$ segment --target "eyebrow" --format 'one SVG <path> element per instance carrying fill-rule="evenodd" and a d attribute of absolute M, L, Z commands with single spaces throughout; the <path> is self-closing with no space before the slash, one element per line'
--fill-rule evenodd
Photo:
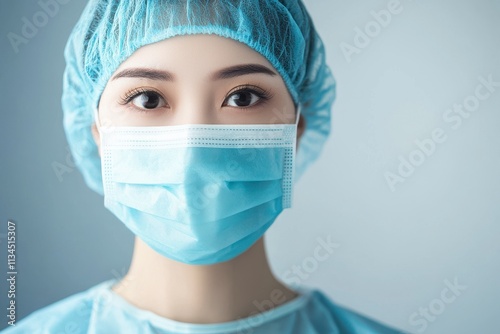
<path fill-rule="evenodd" d="M 212 80 L 217 80 L 231 78 L 244 75 L 260 73 L 265 74 L 272 76 L 276 76 L 276 73 L 267 67 L 259 64 L 243 64 L 241 65 L 237 65 L 222 69 L 212 75 Z"/>
<path fill-rule="evenodd" d="M 272 76 L 276 76 L 276 73 L 267 67 L 259 64 L 241 64 L 222 69 L 212 74 L 211 79 L 216 80 L 226 79 L 251 74 L 259 74 L 257 73 L 266 74 Z M 113 76 L 112 80 L 120 78 L 143 78 L 153 80 L 174 81 L 174 75 L 167 71 L 145 68 L 128 68 L 130 69 L 125 69 Z"/>

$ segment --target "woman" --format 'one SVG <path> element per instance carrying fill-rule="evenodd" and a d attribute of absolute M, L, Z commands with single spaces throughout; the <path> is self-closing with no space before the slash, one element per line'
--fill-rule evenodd
<path fill-rule="evenodd" d="M 300 286 L 288 286 L 273 276 L 267 261 L 263 235 L 283 209 L 291 206 L 293 183 L 318 154 L 330 128 L 330 111 L 334 98 L 335 82 L 325 61 L 323 45 L 303 4 L 297 0 L 267 1 L 252 0 L 200 1 L 110 1 L 96 0 L 89 3 L 69 39 L 65 52 L 67 65 L 64 77 L 63 105 L 65 129 L 75 161 L 92 189 L 104 195 L 105 205 L 136 235 L 133 257 L 128 273 L 122 280 L 111 279 L 35 312 L 5 333 L 381 333 L 397 333 L 390 328 L 333 303 L 321 291 Z"/>

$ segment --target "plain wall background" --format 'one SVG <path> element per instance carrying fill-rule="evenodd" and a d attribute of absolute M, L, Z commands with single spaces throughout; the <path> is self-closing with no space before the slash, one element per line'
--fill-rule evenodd
<path fill-rule="evenodd" d="M 392 1 L 342 1 L 306 0 L 306 5 L 325 44 L 328 60 L 338 84 L 337 99 L 333 108 L 332 133 L 320 159 L 305 174 L 295 189 L 294 208 L 285 211 L 267 233 L 266 242 L 273 271 L 287 282 L 294 281 L 321 289 L 338 303 L 408 332 L 443 333 L 498 333 L 498 313 L 500 309 L 500 176 L 500 86 L 458 125 L 443 118 L 454 105 L 472 101 L 480 76 L 500 82 L 500 0 L 463 1 L 401 0 L 389 23 L 378 32 L 373 30 L 369 43 L 350 57 L 345 56 L 341 45 L 355 45 L 356 29 L 377 29 L 373 13 L 389 8 Z M 133 236 L 103 205 L 103 199 L 86 187 L 80 174 L 72 165 L 62 125 L 61 95 L 64 45 L 85 4 L 79 1 L 69 1 L 15 53 L 6 35 L 10 32 L 21 34 L 24 16 L 30 20 L 41 8 L 37 1 L 4 2 L 0 1 L 0 74 L 1 96 L 0 131 L 0 171 L 1 271 L 7 273 L 5 237 L 7 218 L 17 222 L 17 320 L 42 307 L 112 277 L 121 277 L 126 273 L 132 252 Z M 386 172 L 397 173 L 400 159 L 418 156 L 416 140 L 427 140 L 438 127 L 446 137 L 413 173 L 391 191 L 385 177 Z M 314 257 L 319 238 L 330 239 L 338 245 L 325 261 Z M 450 303 L 443 303 L 441 295 L 447 280 L 467 287 Z M 430 307 L 435 319 L 423 327 L 419 309 Z M 7 284 L 1 280 L 1 308 L 7 307 Z M 71 170 L 58 178 L 53 168 L 54 163 L 67 166 Z M 416 312 L 421 324 L 412 323 L 409 318 Z M 0 327 L 6 327 L 4 310 Z"/>

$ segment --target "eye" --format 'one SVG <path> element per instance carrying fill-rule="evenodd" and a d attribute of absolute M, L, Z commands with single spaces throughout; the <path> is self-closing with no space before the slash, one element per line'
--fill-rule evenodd
<path fill-rule="evenodd" d="M 223 105 L 227 105 L 233 107 L 249 107 L 262 102 L 263 101 L 267 100 L 271 97 L 268 92 L 260 89 L 251 89 L 246 86 L 242 90 L 241 88 L 234 92 L 230 94 L 228 98 L 225 100 Z"/>
<path fill-rule="evenodd" d="M 153 109 L 165 106 L 165 102 L 161 96 L 157 93 L 153 91 L 148 91 L 135 95 L 131 100 L 134 105 L 141 109 Z"/>
<path fill-rule="evenodd" d="M 249 91 L 241 91 L 239 92 L 234 93 L 227 99 L 229 107 L 230 106 L 237 107 L 247 107 L 254 104 L 258 101 L 259 101 L 259 97 L 255 94 Z"/>
<path fill-rule="evenodd" d="M 150 110 L 163 107 L 167 104 L 166 103 L 162 96 L 157 92 L 153 90 L 136 89 L 131 91 L 122 99 L 121 104 L 127 104 L 130 102 L 139 109 L 146 110 Z"/>

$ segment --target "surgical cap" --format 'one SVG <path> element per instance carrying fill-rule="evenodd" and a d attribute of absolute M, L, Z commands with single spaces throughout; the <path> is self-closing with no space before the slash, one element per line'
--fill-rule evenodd
<path fill-rule="evenodd" d="M 97 0 L 91 0 L 86 6 L 79 20 L 70 35 L 64 53 L 66 64 L 63 80 L 62 104 L 64 115 L 64 128 L 75 163 L 82 173 L 88 186 L 97 192 L 103 194 L 100 160 L 97 147 L 91 133 L 91 126 L 94 121 L 94 110 L 98 105 L 99 99 L 108 81 L 118 67 L 140 47 L 180 35 L 197 34 L 214 34 L 241 42 L 258 52 L 269 61 L 282 77 L 296 106 L 301 104 L 301 112 L 306 121 L 306 128 L 300 140 L 296 162 L 296 177 L 300 176 L 309 164 L 317 158 L 330 131 L 330 112 L 335 96 L 335 81 L 326 63 L 324 46 L 303 3 L 298 0 Z"/>

